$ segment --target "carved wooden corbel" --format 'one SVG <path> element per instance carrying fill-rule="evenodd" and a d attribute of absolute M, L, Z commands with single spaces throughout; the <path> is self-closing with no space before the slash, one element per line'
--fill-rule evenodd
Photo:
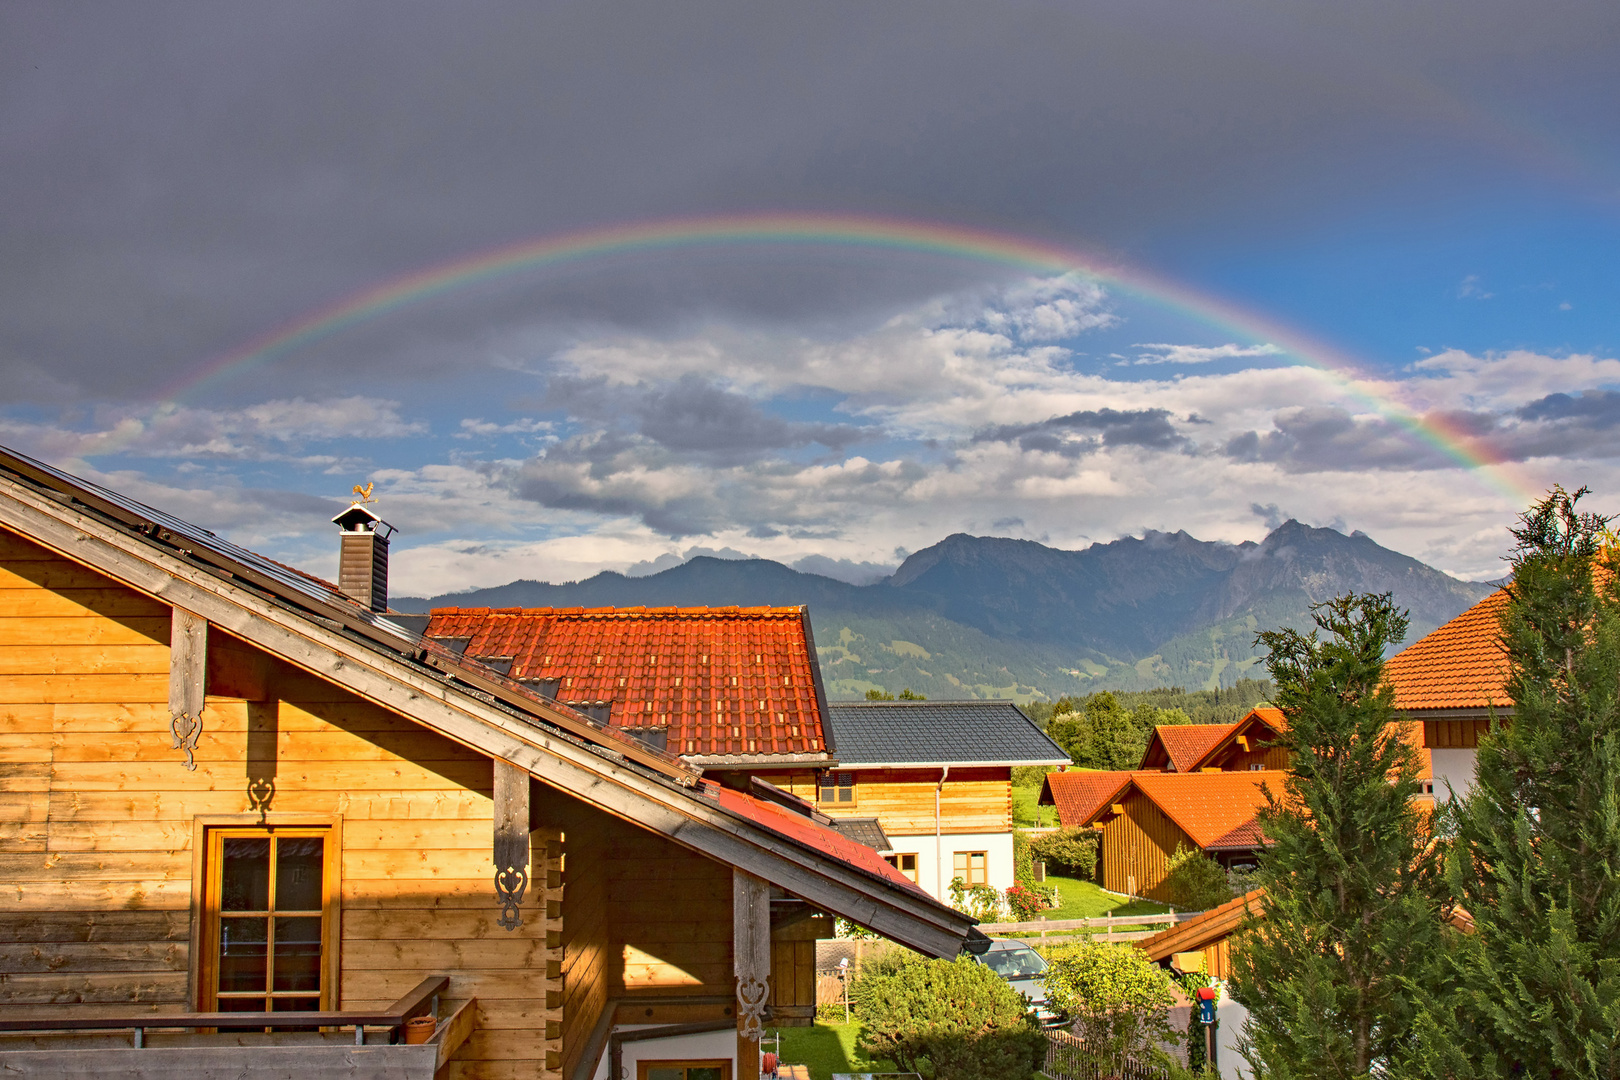
<path fill-rule="evenodd" d="M 170 651 L 170 679 L 169 702 L 173 748 L 184 751 L 184 768 L 195 771 L 194 753 L 201 730 L 206 688 L 207 642 L 208 622 L 204 618 L 175 606 L 172 614 Z"/>
<path fill-rule="evenodd" d="M 736 984 L 739 1051 L 739 1078 L 758 1076 L 758 1043 L 763 1034 L 770 993 L 771 957 L 770 886 L 767 881 L 739 869 L 733 869 L 734 932 L 733 945 Z M 747 1069 L 748 1059 L 756 1062 L 753 1071 Z"/>
<path fill-rule="evenodd" d="M 493 848 L 496 896 L 503 910 L 496 923 L 506 930 L 515 930 L 523 924 L 520 909 L 530 878 L 530 776 L 528 771 L 501 760 L 494 761 L 494 827 Z"/>

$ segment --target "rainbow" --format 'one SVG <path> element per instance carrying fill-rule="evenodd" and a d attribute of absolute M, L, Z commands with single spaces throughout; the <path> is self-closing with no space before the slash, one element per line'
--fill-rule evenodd
<path fill-rule="evenodd" d="M 1540 490 L 1509 475 L 1508 464 L 1480 448 L 1480 442 L 1439 416 L 1421 415 L 1398 399 L 1389 381 L 1369 374 L 1353 358 L 1288 326 L 1228 301 L 1114 261 L 1020 235 L 939 222 L 861 215 L 778 212 L 678 218 L 594 228 L 529 240 L 456 258 L 366 288 L 263 334 L 203 364 L 159 392 L 158 400 L 168 402 L 282 357 L 355 326 L 426 300 L 505 276 L 623 254 L 744 245 L 789 245 L 889 250 L 979 261 L 1037 274 L 1077 273 L 1115 290 L 1179 312 L 1224 331 L 1280 347 L 1288 358 L 1314 369 L 1344 391 L 1469 470 L 1522 507 L 1538 496 Z"/>

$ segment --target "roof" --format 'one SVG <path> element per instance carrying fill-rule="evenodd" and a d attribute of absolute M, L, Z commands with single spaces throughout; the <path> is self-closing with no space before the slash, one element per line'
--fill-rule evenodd
<path fill-rule="evenodd" d="M 1507 688 L 1507 658 L 1499 639 L 1499 617 L 1508 600 L 1508 591 L 1500 589 L 1389 659 L 1385 664 L 1384 679 L 1395 689 L 1395 706 L 1401 710 L 1512 708 Z"/>
<path fill-rule="evenodd" d="M 1170 958 L 1174 953 L 1201 951 L 1227 937 L 1240 927 L 1246 915 L 1252 913 L 1258 916 L 1261 911 L 1260 903 L 1264 895 L 1264 889 L 1256 889 L 1152 936 L 1136 942 L 1136 946 L 1146 952 L 1149 959 L 1157 962 Z"/>
<path fill-rule="evenodd" d="M 846 818 L 832 819 L 831 827 L 848 839 L 879 852 L 893 851 L 893 845 L 881 827 L 880 819 L 876 817 L 862 818 Z"/>
<path fill-rule="evenodd" d="M 1092 812 L 1084 823 L 1090 824 L 1111 813 L 1111 805 L 1125 800 L 1132 786 L 1161 809 L 1202 850 L 1248 849 L 1264 844 L 1255 815 L 1266 804 L 1265 781 L 1278 781 L 1278 773 L 1247 772 L 1189 773 L 1138 772 L 1131 774 L 1123 790 Z M 1280 785 L 1273 782 L 1272 787 L 1280 794 Z"/>
<path fill-rule="evenodd" d="M 1148 769 L 1170 764 L 1172 771 L 1187 772 L 1194 770 L 1194 763 L 1232 731 L 1234 724 L 1190 724 L 1186 725 L 1157 725 L 1142 756 L 1141 769 Z"/>
<path fill-rule="evenodd" d="M 868 848 L 854 843 L 816 819 L 801 799 L 789 805 L 699 780 L 695 769 L 547 699 L 498 670 L 457 654 L 331 590 L 191 525 L 0 447 L 0 525 L 138 591 L 229 629 L 232 636 L 291 662 L 416 723 L 518 768 L 563 791 L 716 860 L 772 881 L 797 896 L 934 956 L 953 956 L 970 932 L 973 920 L 925 894 Z"/>
<path fill-rule="evenodd" d="M 833 747 L 822 722 L 824 698 L 806 611 L 800 607 L 628 608 L 440 608 L 433 611 L 425 634 L 436 639 L 469 639 L 464 656 L 509 659 L 512 678 L 541 684 L 542 692 L 574 705 L 607 704 L 609 726 L 636 732 L 650 729 L 663 733 L 668 750 L 710 766 L 758 758 L 829 763 Z"/>
<path fill-rule="evenodd" d="M 1110 797 L 1123 788 L 1133 773 L 1125 771 L 1066 771 L 1046 775 L 1038 801 L 1038 805 L 1056 805 L 1061 825 L 1066 828 L 1078 827 L 1089 822 L 1095 811 L 1110 801 Z"/>
<path fill-rule="evenodd" d="M 1188 768 L 1180 771 L 1194 771 L 1215 765 L 1217 759 L 1241 737 L 1253 739 L 1256 726 L 1269 729 L 1272 734 L 1260 737 L 1259 743 L 1272 741 L 1273 736 L 1287 730 L 1287 721 L 1282 709 L 1267 706 L 1254 708 L 1236 723 L 1230 726 L 1222 736 L 1207 747 Z M 1251 745 L 1250 749 L 1259 749 L 1258 745 Z"/>
<path fill-rule="evenodd" d="M 843 834 L 839 829 L 798 813 L 778 803 L 758 798 L 711 781 L 702 781 L 705 794 L 717 801 L 721 808 L 744 817 L 782 837 L 802 843 L 884 880 L 931 899 L 928 894 L 880 856 L 874 848 Z"/>
<path fill-rule="evenodd" d="M 959 766 L 1022 766 L 1067 764 L 1071 757 L 1037 727 L 1012 701 L 979 700 L 973 701 L 831 702 L 828 713 L 841 767 Z"/>

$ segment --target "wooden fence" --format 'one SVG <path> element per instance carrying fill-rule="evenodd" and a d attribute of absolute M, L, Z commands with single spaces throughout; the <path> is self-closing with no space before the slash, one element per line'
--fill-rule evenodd
<path fill-rule="evenodd" d="M 1036 920 L 1024 922 L 981 924 L 978 929 L 987 934 L 1039 934 L 1039 940 L 1055 944 L 1079 941 L 1110 942 L 1123 942 L 1143 940 L 1161 931 L 1154 929 L 1139 931 L 1119 931 L 1113 928 L 1124 926 L 1170 926 L 1198 917 L 1202 912 L 1171 912 L 1167 913 L 1068 920 Z"/>
<path fill-rule="evenodd" d="M 1121 1080 L 1168 1080 L 1168 1071 L 1131 1059 L 1111 1061 L 1099 1057 L 1088 1051 L 1083 1041 L 1071 1033 L 1061 1029 L 1047 1029 L 1046 1034 L 1048 1040 L 1046 1062 L 1042 1071 L 1053 1080 L 1107 1080 L 1112 1077 Z"/>

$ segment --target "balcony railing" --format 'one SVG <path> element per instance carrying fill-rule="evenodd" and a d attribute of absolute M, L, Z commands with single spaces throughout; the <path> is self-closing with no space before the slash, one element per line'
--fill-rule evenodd
<path fill-rule="evenodd" d="M 206 1077 L 298 1076 L 300 1080 L 390 1078 L 430 1080 L 473 1030 L 476 1000 L 469 1000 L 447 1017 L 439 1018 L 440 999 L 450 983 L 447 976 L 431 976 L 383 1011 L 322 1011 L 173 1013 L 103 1013 L 25 1018 L 0 1017 L 0 1072 L 9 1077 L 64 1077 L 123 1076 L 169 1080 L 201 1080 Z M 418 1016 L 432 1016 L 437 1021 L 426 1043 L 405 1044 L 404 1025 Z"/>

